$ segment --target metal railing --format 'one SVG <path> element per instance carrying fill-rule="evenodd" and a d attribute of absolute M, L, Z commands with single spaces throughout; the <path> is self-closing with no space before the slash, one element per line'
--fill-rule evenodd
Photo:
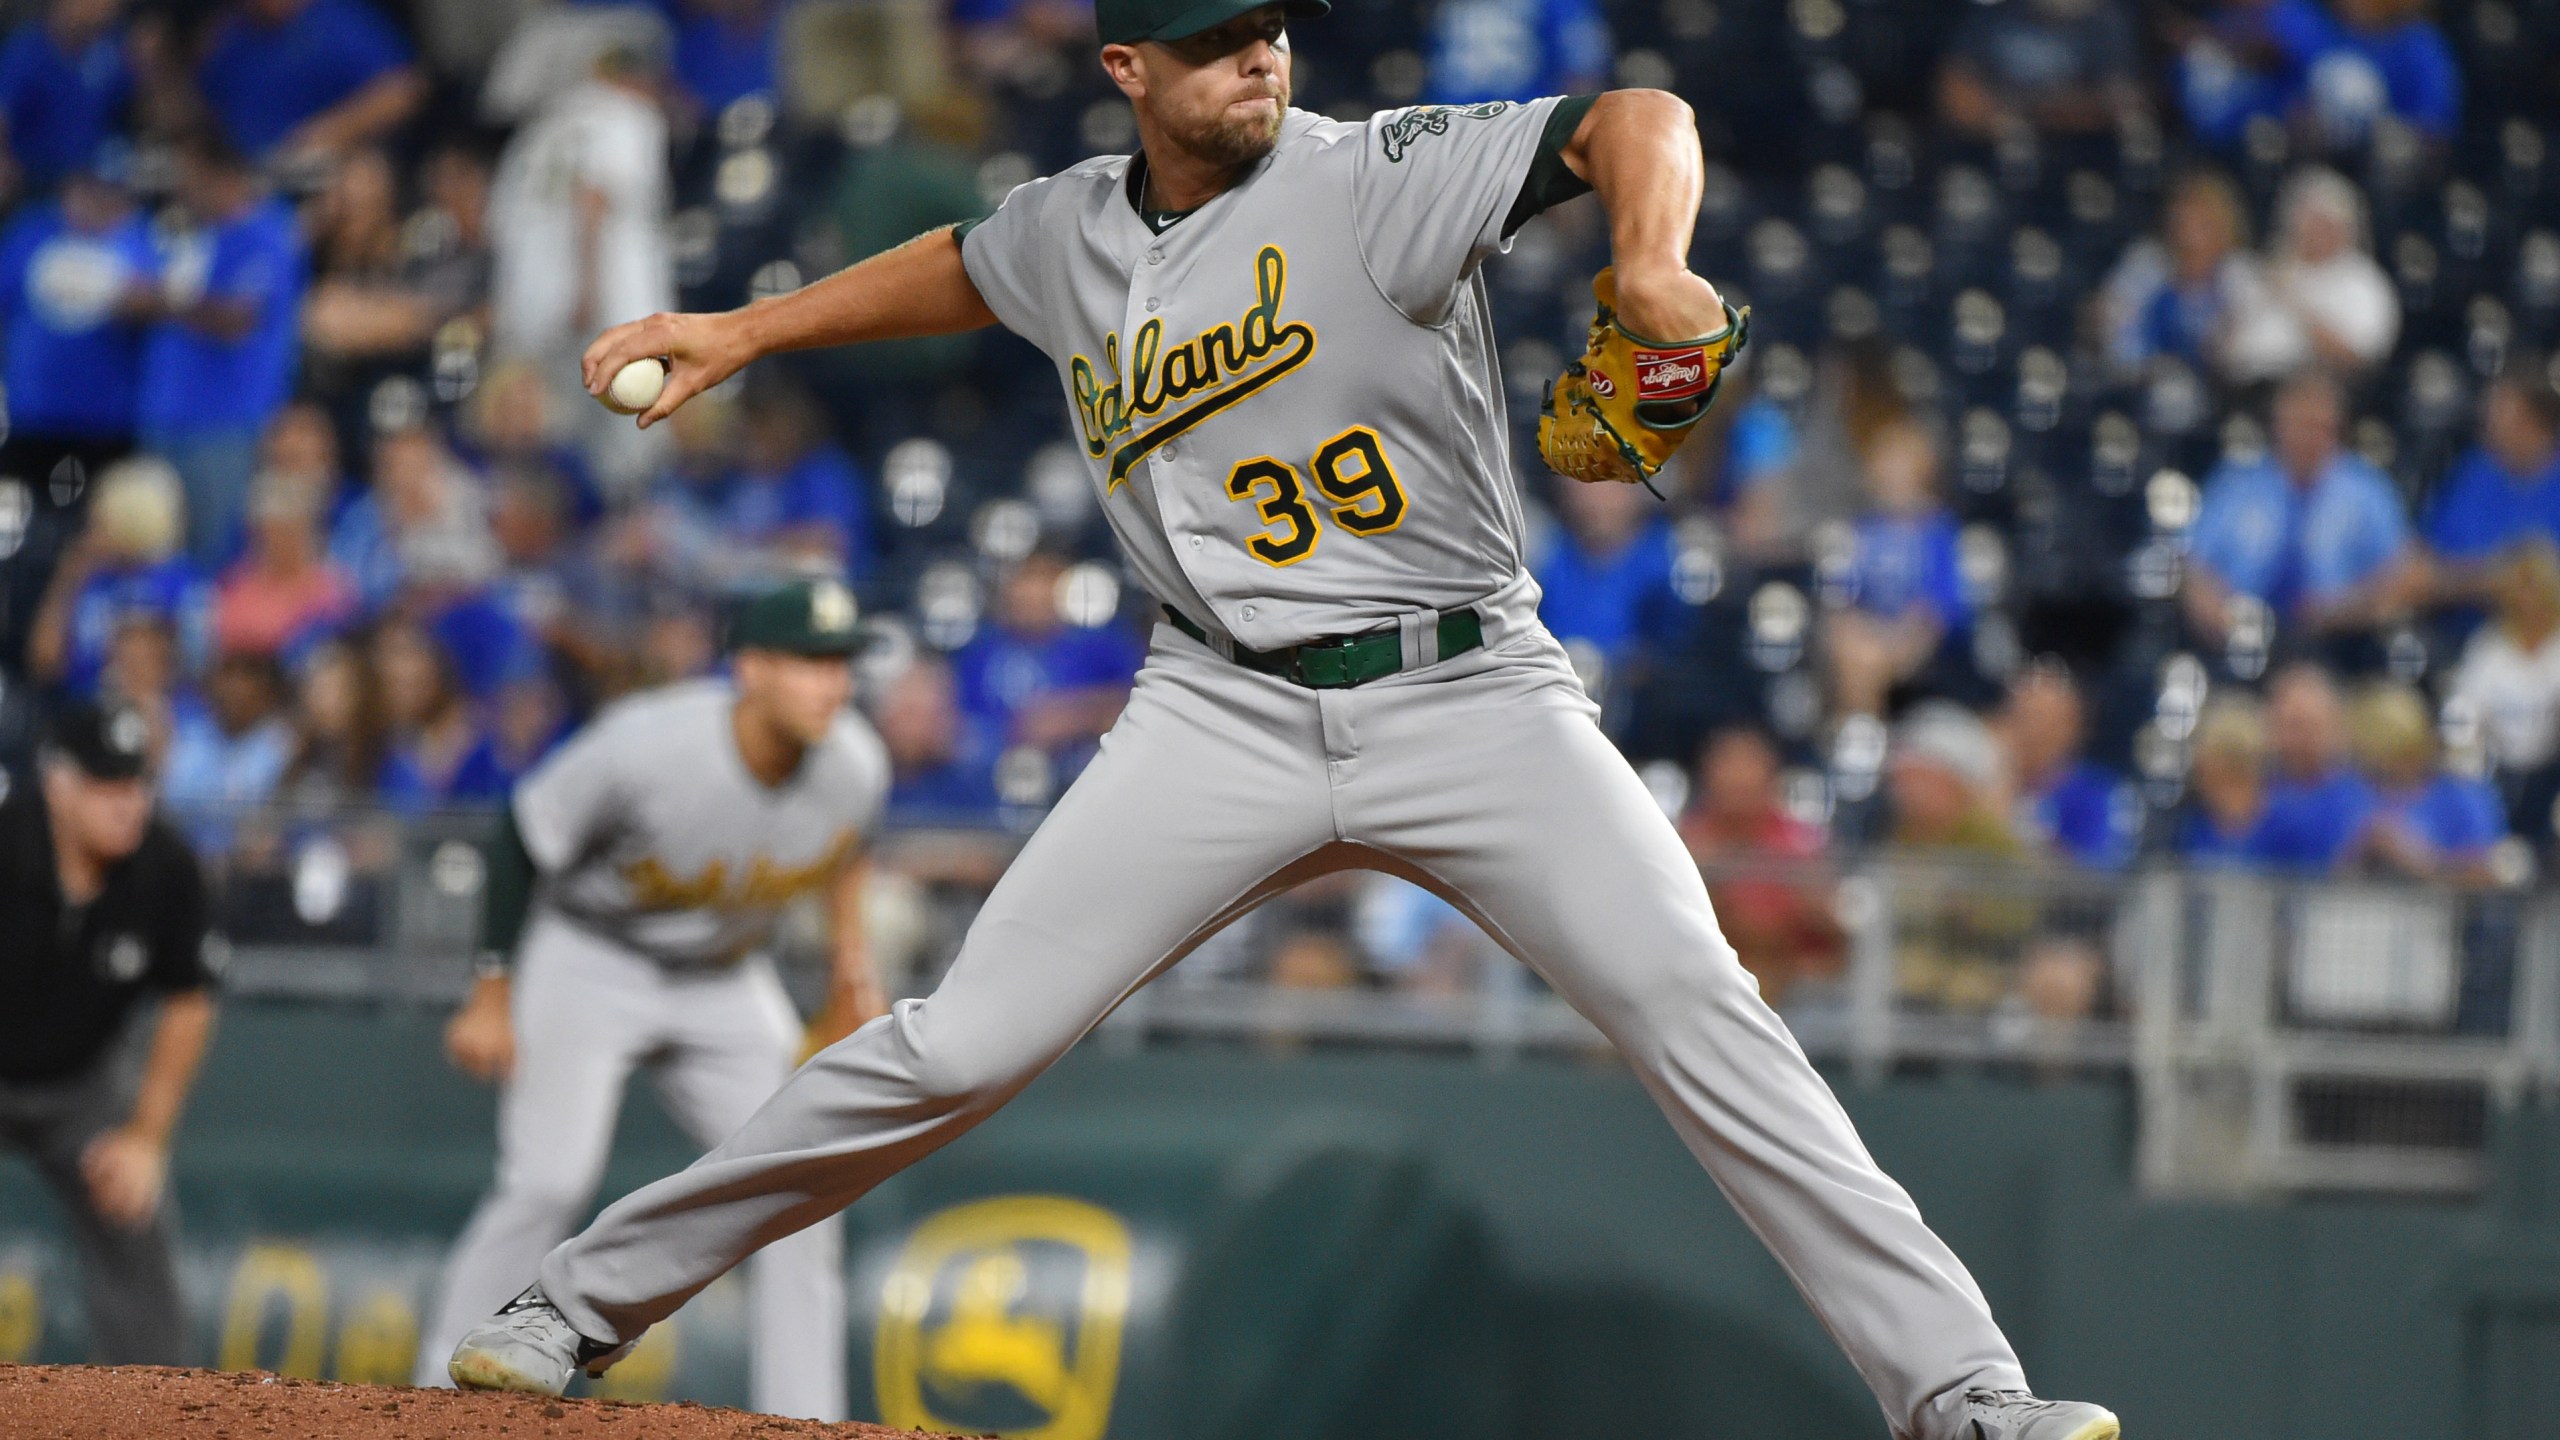
<path fill-rule="evenodd" d="M 2560 1087 L 2560 894 L 2506 891 L 2468 892 L 2357 884 L 2299 885 L 2234 874 L 2158 875 L 2137 882 L 2147 941 L 2135 1061 L 2143 1100 L 2138 1170 L 2154 1192 L 2245 1194 L 2316 1188 L 2465 1192 L 2481 1184 L 2480 1152 L 2488 1106 Z"/>
<path fill-rule="evenodd" d="M 2069 1075 L 2128 1076 L 2142 1097 L 2138 1171 L 2154 1193 L 2244 1195 L 2330 1188 L 2449 1192 L 2477 1187 L 2487 1107 L 2533 1091 L 2560 1091 L 2560 892 L 2456 891 L 2162 869 L 2115 876 L 2052 867 L 1950 862 L 1879 851 L 1827 862 L 1715 861 L 1704 868 L 1728 934 L 1808 1052 L 1866 1083 L 1903 1071 L 1979 1070 L 2032 1080 Z M 1604 1050 L 1598 1031 L 1445 905 L 1384 876 L 1324 880 L 1241 921 L 1105 1022 L 1099 1044 L 1238 1042 L 1273 1048 L 1387 1046 L 1472 1053 L 1489 1059 Z M 233 948 L 226 985 L 247 996 L 449 1004 L 469 984 L 487 815 L 252 813 L 196 820 Z M 877 844 L 873 950 L 905 994 L 928 991 L 1020 838 L 1017 830 L 910 824 Z M 795 989 L 815 992 L 819 933 L 806 915 L 785 926 L 776 946 Z"/>

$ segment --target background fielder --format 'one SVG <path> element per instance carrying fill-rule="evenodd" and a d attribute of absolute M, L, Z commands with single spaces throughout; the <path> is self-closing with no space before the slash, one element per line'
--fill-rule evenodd
<path fill-rule="evenodd" d="M 457 1244 L 417 1375 L 420 1384 L 446 1384 L 443 1359 L 471 1322 L 523 1288 L 541 1257 L 585 1217 L 607 1157 L 623 1087 L 634 1068 L 649 1068 L 674 1118 L 705 1147 L 734 1132 L 789 1074 L 803 1048 L 803 1030 L 763 950 L 782 907 L 801 894 L 827 893 L 832 927 L 832 993 L 809 1040 L 830 1041 L 882 1008 L 860 944 L 861 850 L 883 804 L 889 771 L 878 737 L 848 709 L 854 602 L 840 583 L 820 581 L 789 585 L 749 601 L 733 623 L 733 680 L 685 682 L 621 701 L 518 786 L 493 868 L 488 943 L 518 963 L 485 977 L 447 1037 L 458 1064 L 482 1076 L 502 1076 L 497 1180 Z M 804 1418 L 843 1419 L 845 1338 L 839 1224 L 819 1223 L 759 1256 L 751 1272 L 752 1396 L 757 1409 Z"/>
<path fill-rule="evenodd" d="M 659 317 L 608 333 L 586 357 L 591 390 L 641 355 L 671 355 L 674 372 L 649 421 L 763 352 L 1003 322 L 1056 363 L 1105 514 L 1167 617 L 1121 721 L 989 897 L 940 987 L 818 1056 L 743 1129 L 687 1170 L 625 1197 L 543 1261 L 540 1288 L 464 1339 L 452 1369 L 472 1385 L 551 1390 L 613 1356 L 735 1262 L 826 1217 L 1000 1107 L 1124 998 L 1260 899 L 1326 870 L 1362 865 L 1405 875 L 1461 907 L 1609 1034 L 1695 1155 L 1777 1258 L 1873 1391 L 1896 1434 L 1916 1440 L 2114 1440 L 2119 1426 L 2101 1407 L 2036 1400 L 1972 1278 L 1866 1149 L 1718 931 L 1697 869 L 1643 784 L 1605 738 L 1560 646 L 1537 622 L 1480 265 L 1528 215 L 1589 185 L 1608 207 L 1616 266 L 1592 352 L 1555 404 L 1684 399 L 1693 422 L 1740 324 L 1685 262 L 1704 166 L 1687 106 L 1658 92 L 1390 112 L 1353 125 L 1290 109 L 1283 7 L 1210 0 L 1103 0 L 1103 64 L 1134 104 L 1143 154 L 1094 160 L 1017 189 L 984 225 L 936 234 L 786 298 L 725 316 Z M 1674 356 L 1678 377 L 1591 376 L 1631 346 Z M 1574 456 L 1601 454 L 1588 409 L 1576 409 Z M 1678 415 L 1629 406 L 1625 421 L 1675 434 Z"/>

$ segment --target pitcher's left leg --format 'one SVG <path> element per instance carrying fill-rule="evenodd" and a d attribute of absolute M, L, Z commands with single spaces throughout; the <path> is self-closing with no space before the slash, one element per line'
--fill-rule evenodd
<path fill-rule="evenodd" d="M 666 988 L 676 1012 L 667 1018 L 676 1046 L 656 1075 L 671 1110 L 697 1142 L 710 1149 L 736 1131 L 790 1077 L 802 1036 L 802 1024 L 769 964 L 752 960 L 738 971 L 698 980 L 674 978 Z M 841 1216 L 831 1216 L 757 1251 L 748 1262 L 750 1404 L 764 1413 L 830 1422 L 847 1419 L 847 1335 Z"/>
<path fill-rule="evenodd" d="M 1360 695 L 1358 774 L 1339 791 L 1353 837 L 1411 862 L 1432 876 L 1615 1042 L 1693 1153 L 1783 1267 L 1878 1398 L 1896 1435 L 1919 1440 L 1971 1440 L 1961 1400 L 1967 1388 L 2022 1389 L 2021 1368 L 1964 1265 L 1927 1226 L 1905 1191 L 1875 1165 L 1840 1106 L 1721 936 L 1696 866 L 1645 787 L 1599 729 L 1569 673 L 1525 662 L 1438 684 Z"/>

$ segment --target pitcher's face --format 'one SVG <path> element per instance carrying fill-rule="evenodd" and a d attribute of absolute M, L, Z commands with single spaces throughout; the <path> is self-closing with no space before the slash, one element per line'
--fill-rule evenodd
<path fill-rule="evenodd" d="M 1290 52 L 1282 5 L 1265 5 L 1209 30 L 1176 41 L 1104 46 L 1103 64 L 1149 126 L 1183 151 L 1220 166 L 1242 165 L 1262 158 L 1275 144 L 1290 97 Z"/>

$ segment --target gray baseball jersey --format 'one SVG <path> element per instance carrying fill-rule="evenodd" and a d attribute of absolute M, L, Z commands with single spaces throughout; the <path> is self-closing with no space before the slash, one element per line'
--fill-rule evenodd
<path fill-rule="evenodd" d="M 727 682 L 694 680 L 618 702 L 517 786 L 513 808 L 528 851 L 545 877 L 542 902 L 590 932 L 668 965 L 726 965 L 764 944 L 783 905 L 822 886 L 870 832 L 884 803 L 890 775 L 885 749 L 865 721 L 848 713 L 783 786 L 766 787 L 745 768 L 730 727 L 734 695 Z"/>
<path fill-rule="evenodd" d="M 1558 100 L 1390 111 L 1357 125 L 1290 110 L 1273 152 L 1237 184 L 1158 235 L 1129 199 L 1130 156 L 1103 157 L 1020 187 L 961 239 L 966 272 L 997 317 L 1055 362 L 1109 519 L 1142 584 L 1199 623 L 1256 650 L 1378 628 L 1418 609 L 1449 610 L 1474 603 L 1533 613 L 1537 596 L 1524 562 L 1523 519 L 1508 455 L 1503 388 L 1479 263 L 1508 244 L 1503 232 Z"/>

